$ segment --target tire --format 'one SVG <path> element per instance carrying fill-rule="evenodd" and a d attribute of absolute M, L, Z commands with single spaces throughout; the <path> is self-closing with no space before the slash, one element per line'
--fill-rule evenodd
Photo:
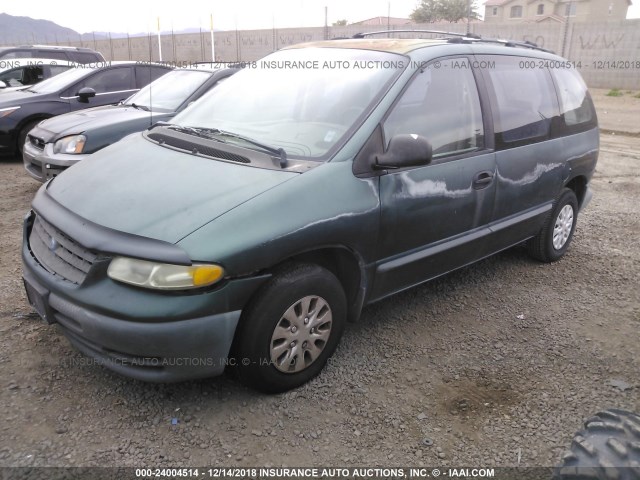
<path fill-rule="evenodd" d="M 550 263 L 559 260 L 567 251 L 571 242 L 576 226 L 578 214 L 578 202 L 575 194 L 570 188 L 565 188 L 557 199 L 551 212 L 539 233 L 534 237 L 527 241 L 527 248 L 530 256 L 542 262 Z"/>
<path fill-rule="evenodd" d="M 292 264 L 275 275 L 252 301 L 243 314 L 234 342 L 230 363 L 235 365 L 237 376 L 241 382 L 250 387 L 266 393 L 280 393 L 300 386 L 317 376 L 337 347 L 345 326 L 347 311 L 346 296 L 339 280 L 328 270 L 314 264 Z"/>
<path fill-rule="evenodd" d="M 621 480 L 640 480 L 640 416 L 623 410 L 611 409 L 599 413 L 585 422 L 585 428 L 576 434 L 572 442 L 570 451 L 565 454 L 560 465 L 554 471 L 554 480 L 606 480 L 614 478 Z"/>
<path fill-rule="evenodd" d="M 20 131 L 18 135 L 17 144 L 17 150 L 22 157 L 24 143 L 25 143 L 28 132 L 36 126 L 42 120 L 34 120 L 36 121 L 31 121 L 25 124 Z"/>

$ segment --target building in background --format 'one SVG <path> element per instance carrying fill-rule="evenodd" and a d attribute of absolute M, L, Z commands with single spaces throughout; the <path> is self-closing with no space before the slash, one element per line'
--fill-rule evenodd
<path fill-rule="evenodd" d="M 359 25 L 374 26 L 378 25 L 383 26 L 388 26 L 386 25 L 394 26 L 409 25 L 414 24 L 413 20 L 406 18 L 379 16 L 357 22 L 352 23 L 349 25 Z"/>
<path fill-rule="evenodd" d="M 628 7 L 632 4 L 631 0 L 488 0 L 485 5 L 485 12 L 484 21 L 491 23 L 528 22 L 565 22 L 568 18 L 572 21 L 581 22 L 611 20 L 619 21 L 626 18 Z"/>

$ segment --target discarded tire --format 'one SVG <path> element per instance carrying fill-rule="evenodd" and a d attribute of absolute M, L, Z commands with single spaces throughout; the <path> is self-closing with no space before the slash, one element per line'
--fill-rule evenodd
<path fill-rule="evenodd" d="M 574 437 L 570 449 L 564 456 L 561 464 L 554 470 L 554 479 L 559 480 L 640 480 L 640 416 L 633 413 L 615 409 L 610 409 L 599 413 L 585 422 L 585 428 L 577 433 Z"/>

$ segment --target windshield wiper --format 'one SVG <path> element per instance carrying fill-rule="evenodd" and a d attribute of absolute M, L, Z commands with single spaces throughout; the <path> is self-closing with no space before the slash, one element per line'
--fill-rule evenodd
<path fill-rule="evenodd" d="M 163 127 L 183 133 L 209 139 L 223 143 L 228 143 L 223 140 L 214 136 L 224 136 L 238 139 L 260 148 L 265 151 L 279 157 L 280 165 L 283 169 L 287 167 L 287 156 L 286 151 L 282 148 L 276 148 L 267 144 L 262 143 L 249 137 L 216 128 L 184 126 L 162 122 L 158 122 L 153 126 Z"/>
<path fill-rule="evenodd" d="M 280 161 L 280 167 L 284 169 L 287 165 L 287 156 L 286 151 L 282 148 L 277 148 L 248 137 L 235 133 L 214 128 L 198 129 L 200 130 L 204 130 L 213 134 L 239 139 L 247 143 L 258 147 L 268 152 L 278 156 Z"/>
<path fill-rule="evenodd" d="M 135 103 L 130 103 L 132 104 L 124 104 L 127 105 L 132 106 L 133 108 L 142 110 L 146 111 L 150 111 L 150 107 L 149 109 L 148 107 L 143 105 L 139 105 Z"/>
<path fill-rule="evenodd" d="M 210 133 L 206 133 L 210 130 L 214 130 L 217 134 L 217 130 L 213 129 L 199 128 L 197 127 L 183 126 L 162 121 L 158 121 L 150 128 L 152 129 L 156 127 L 162 127 L 182 133 L 212 140 L 217 141 L 221 143 L 227 143 L 222 140 L 212 137 Z"/>

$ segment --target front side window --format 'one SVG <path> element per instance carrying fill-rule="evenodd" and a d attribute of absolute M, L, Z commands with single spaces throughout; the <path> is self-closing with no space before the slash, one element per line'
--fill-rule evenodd
<path fill-rule="evenodd" d="M 549 138 L 550 128 L 554 118 L 559 116 L 555 91 L 549 72 L 545 69 L 535 69 L 521 68 L 522 62 L 532 61 L 531 58 L 508 56 L 482 57 L 494 63 L 494 68 L 487 68 L 484 72 L 489 81 L 489 92 L 492 99 L 493 107 L 494 130 L 496 135 L 496 149 L 502 149 L 518 146 L 545 140 Z"/>
<path fill-rule="evenodd" d="M 73 61 L 84 64 L 89 63 L 101 62 L 102 60 L 95 54 L 87 52 L 80 52 L 74 51 L 76 52 L 70 52 Z"/>
<path fill-rule="evenodd" d="M 417 74 L 392 109 L 383 126 L 386 146 L 395 134 L 415 134 L 423 136 L 431 143 L 434 160 L 441 157 L 461 154 L 479 149 L 484 146 L 484 134 L 480 104 L 475 79 L 469 61 L 465 58 L 455 58 L 434 62 Z"/>
<path fill-rule="evenodd" d="M 94 89 L 97 94 L 104 93 L 130 90 L 134 88 L 133 72 L 131 67 L 121 67 L 118 68 L 100 71 L 90 76 L 78 84 L 76 90 L 87 87 Z"/>
<path fill-rule="evenodd" d="M 63 51 L 58 51 L 50 49 L 37 50 L 37 57 L 44 58 L 60 60 L 68 60 L 67 54 Z"/>
<path fill-rule="evenodd" d="M 513 18 L 521 18 L 523 14 L 523 7 L 518 5 L 519 6 L 515 6 L 511 7 L 510 12 L 510 17 Z"/>
<path fill-rule="evenodd" d="M 0 53 L 0 58 L 6 59 L 27 58 L 33 58 L 33 53 L 31 50 L 19 49 L 13 49 L 5 53 Z"/>
<path fill-rule="evenodd" d="M 340 48 L 304 48 L 278 51 L 257 62 L 255 68 L 243 69 L 209 92 L 174 118 L 173 123 L 186 126 L 225 130 L 277 148 L 283 148 L 288 156 L 316 160 L 326 160 L 358 123 L 362 121 L 391 84 L 409 63 L 406 57 L 397 54 L 367 50 Z M 239 139 L 227 136 L 223 140 L 249 147 Z"/>

